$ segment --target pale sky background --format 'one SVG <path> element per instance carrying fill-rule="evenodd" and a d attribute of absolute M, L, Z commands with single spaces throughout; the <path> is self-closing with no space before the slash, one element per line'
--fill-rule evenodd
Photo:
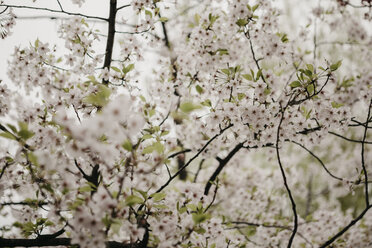
<path fill-rule="evenodd" d="M 57 16 L 70 18 L 74 17 L 68 15 L 28 9 L 14 9 L 14 13 L 20 18 L 16 18 L 16 24 L 12 29 L 12 34 L 4 39 L 0 39 L 0 79 L 7 81 L 6 73 L 8 65 L 7 65 L 15 46 L 19 46 L 23 47 L 28 46 L 30 42 L 33 43 L 38 37 L 41 42 L 49 42 L 49 44 L 56 44 L 61 47 L 64 47 L 64 41 L 58 38 L 57 29 L 60 24 L 60 20 L 52 20 L 48 18 L 31 18 L 34 16 Z M 87 15 L 104 17 L 108 17 L 109 11 L 109 1 L 97 1 L 87 0 L 85 4 L 80 9 L 69 0 L 60 0 L 61 3 L 65 11 L 72 12 L 79 12 Z M 51 0 L 37 0 L 36 4 L 29 0 L 9 0 L 4 3 L 15 5 L 23 5 L 41 7 L 59 10 L 59 7 L 57 1 Z M 96 28 L 96 27 L 106 32 L 106 23 L 100 22 L 93 23 L 89 22 L 90 26 Z M 129 3 L 129 1 L 119 1 L 118 6 Z M 31 17 L 23 20 L 22 17 Z M 4 8 L 0 7 L 1 12 Z"/>

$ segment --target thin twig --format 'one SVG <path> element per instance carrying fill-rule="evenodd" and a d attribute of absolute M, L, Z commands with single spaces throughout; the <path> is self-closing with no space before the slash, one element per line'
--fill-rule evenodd
<path fill-rule="evenodd" d="M 130 7 L 132 5 L 130 4 L 125 4 L 127 5 L 123 5 L 117 8 L 116 11 L 118 11 L 124 8 Z"/>
<path fill-rule="evenodd" d="M 368 173 L 366 168 L 364 155 L 365 149 L 365 140 L 367 136 L 367 130 L 368 130 L 365 126 L 362 142 L 361 157 L 362 169 L 364 174 L 365 184 L 364 182 L 365 188 L 365 195 L 366 207 L 370 206 L 369 205 L 369 199 L 368 180 Z M 368 110 L 367 118 L 366 122 L 368 122 L 369 119 L 371 114 L 372 100 L 371 98 Z"/>
<path fill-rule="evenodd" d="M 219 162 L 219 165 L 209 179 L 205 187 L 204 194 L 204 195 L 208 195 L 208 194 L 213 182 L 214 182 L 222 170 L 227 164 L 230 160 L 240 149 L 244 147 L 244 143 L 246 142 L 243 142 L 236 145 L 233 150 L 231 150 L 227 156 L 223 159 L 216 158 Z"/>
<path fill-rule="evenodd" d="M 204 211 L 205 214 L 211 206 L 212 206 L 215 201 L 217 193 L 219 186 L 218 188 L 218 184 L 217 183 L 214 191 L 214 194 L 212 200 L 209 205 L 208 205 Z"/>
<path fill-rule="evenodd" d="M 59 0 L 57 0 L 57 2 L 62 12 L 63 11 L 64 11 L 62 6 Z"/>
<path fill-rule="evenodd" d="M 80 13 L 70 12 L 59 10 L 55 10 L 53 9 L 36 7 L 19 5 L 0 4 L 0 7 L 8 7 L 22 9 L 31 9 L 35 10 L 46 11 L 56 13 L 62 13 L 62 14 L 78 16 L 84 17 L 90 19 L 95 19 L 104 21 L 108 21 L 108 19 L 101 17 L 95 16 L 91 16 Z"/>
<path fill-rule="evenodd" d="M 292 243 L 297 231 L 298 223 L 298 217 L 297 215 L 296 204 L 293 197 L 290 189 L 288 185 L 286 175 L 282 164 L 281 161 L 279 148 L 280 132 L 281 125 L 283 121 L 285 113 L 285 111 L 289 104 L 289 101 L 288 104 L 282 109 L 281 113 L 282 115 L 277 129 L 276 146 L 276 150 L 277 158 L 280 169 L 284 183 L 284 185 L 286 189 L 291 202 L 293 214 L 294 214 L 294 227 L 287 246 L 289 248 L 291 247 Z"/>
<path fill-rule="evenodd" d="M 231 123 L 230 125 L 224 128 L 217 134 L 210 139 L 187 163 L 175 173 L 172 177 L 168 179 L 168 181 L 157 190 L 156 193 L 158 193 L 160 192 L 169 185 L 171 181 L 179 175 L 186 167 L 190 165 L 192 161 L 196 159 L 209 145 L 211 143 L 218 137 L 222 134 L 228 129 L 233 126 Z"/>
<path fill-rule="evenodd" d="M 186 152 L 190 152 L 193 150 L 189 149 L 184 149 L 186 150 L 182 150 L 178 152 L 176 152 L 172 154 L 167 157 L 168 159 L 178 156 L 179 154 L 188 153 Z"/>
<path fill-rule="evenodd" d="M 340 237 L 360 220 L 363 218 L 363 217 L 368 211 L 372 206 L 372 205 L 369 205 L 369 206 L 365 208 L 361 214 L 354 219 L 346 226 L 340 231 L 327 241 L 318 248 L 325 248 L 327 247 Z"/>
<path fill-rule="evenodd" d="M 195 176 L 193 182 L 196 183 L 197 178 L 202 168 L 203 162 L 204 164 L 205 159 L 202 159 L 199 164 L 198 170 L 196 171 Z"/>
<path fill-rule="evenodd" d="M 258 69 L 258 70 L 262 72 L 262 70 L 259 64 L 259 60 L 256 57 L 255 52 L 253 48 L 253 44 L 250 36 L 249 29 L 247 29 L 247 32 L 246 30 L 245 35 L 248 40 L 250 45 L 250 49 L 252 54 L 253 59 Z M 268 84 L 265 79 L 263 75 L 263 73 L 261 73 L 261 78 L 263 81 L 267 86 L 268 88 Z"/>
<path fill-rule="evenodd" d="M 233 222 L 222 223 L 225 224 L 230 224 L 244 225 L 251 226 L 268 228 L 272 228 L 283 229 L 292 231 L 292 227 L 290 226 L 286 226 L 275 224 L 259 223 L 255 223 L 240 221 L 231 221 Z M 312 246 L 310 247 L 314 247 L 313 245 L 303 234 L 299 233 L 297 234 L 309 244 Z M 241 228 L 243 227 L 236 226 L 232 228 Z"/>
<path fill-rule="evenodd" d="M 368 144 L 372 144 L 372 142 L 368 141 L 364 141 L 364 142 L 361 140 L 356 140 L 348 138 L 334 132 L 330 131 L 327 133 L 329 133 L 345 140 L 352 142 L 359 143 Z"/>
<path fill-rule="evenodd" d="M 333 178 L 338 180 L 343 181 L 343 178 L 341 178 L 337 176 L 336 176 L 332 173 L 330 172 L 321 159 L 310 150 L 300 143 L 299 143 L 295 141 L 290 141 L 293 143 L 301 147 L 305 150 L 320 163 L 326 172 Z"/>

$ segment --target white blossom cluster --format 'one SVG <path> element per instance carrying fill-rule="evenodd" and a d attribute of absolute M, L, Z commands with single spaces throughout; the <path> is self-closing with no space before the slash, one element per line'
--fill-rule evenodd
<path fill-rule="evenodd" d="M 115 21 L 98 19 L 116 27 L 115 40 L 110 49 L 110 35 L 98 36 L 109 30 L 94 31 L 94 17 L 85 18 L 78 14 L 70 19 L 61 21 L 58 30 L 59 38 L 64 41 L 64 47 L 55 46 L 52 40 L 44 41 L 37 39 L 25 47 L 16 47 L 9 62 L 8 79 L 0 80 L 0 139 L 10 145 L 0 147 L 0 214 L 11 219 L 12 225 L 0 224 L 0 246 L 9 239 L 23 238 L 34 242 L 45 239 L 43 235 L 57 233 L 58 237 L 42 242 L 51 242 L 61 238 L 81 247 L 106 247 L 112 245 L 120 247 L 194 248 L 251 247 L 326 247 L 328 241 L 332 247 L 371 247 L 372 222 L 370 181 L 372 166 L 371 137 L 372 107 L 371 66 L 368 62 L 372 56 L 372 34 L 364 27 L 371 22 L 362 16 L 364 12 L 343 1 L 327 0 L 303 13 L 308 19 L 306 24 L 299 22 L 289 28 L 282 21 L 291 16 L 282 6 L 270 1 L 258 0 L 158 1 L 134 0 L 126 5 L 117 5 Z M 14 13 L 11 22 L 0 22 L 7 34 L 14 21 Z M 127 18 L 127 12 L 133 12 L 134 19 Z M 86 2 L 73 0 L 80 7 Z M 0 7 L 7 7 L 2 1 Z"/>

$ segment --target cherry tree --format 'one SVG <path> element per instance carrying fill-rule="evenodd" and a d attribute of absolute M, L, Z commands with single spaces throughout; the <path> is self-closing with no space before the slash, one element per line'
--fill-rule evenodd
<path fill-rule="evenodd" d="M 204 247 L 372 247 L 371 179 L 372 67 L 371 0 L 322 0 L 295 8 L 296 1 L 238 0 L 171 1 L 165 0 L 108 0 L 102 16 L 83 14 L 85 6 L 94 5 L 93 1 L 71 0 L 80 11 L 69 11 L 65 5 L 70 1 L 55 0 L 55 8 L 44 7 L 38 2 L 20 6 L 5 0 L 0 2 L 0 32 L 4 43 L 16 24 L 18 10 L 28 11 L 36 16 L 44 12 L 45 22 L 56 22 L 58 26 L 56 33 L 64 46 L 58 45 L 56 40 L 31 40 L 27 46 L 16 46 L 8 64 L 7 76 L 1 74 L 0 87 L 0 213 L 9 221 L 0 225 L 0 247 L 62 246 L 81 247 Z M 300 13 L 290 12 L 298 8 Z"/>

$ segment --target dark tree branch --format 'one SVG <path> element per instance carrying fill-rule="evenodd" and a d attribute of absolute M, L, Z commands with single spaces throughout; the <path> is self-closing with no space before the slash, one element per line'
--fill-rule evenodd
<path fill-rule="evenodd" d="M 0 176 L 0 180 L 4 174 L 6 170 L 11 164 L 11 163 L 6 162 L 1 171 Z"/>
<path fill-rule="evenodd" d="M 34 239 L 8 239 L 0 238 L 0 247 L 32 247 L 55 246 L 69 246 L 73 245 L 70 238 L 58 238 L 42 239 L 38 238 Z M 148 245 L 144 246 L 141 242 L 139 243 L 134 243 L 126 244 L 114 241 L 108 241 L 104 243 L 107 248 L 144 248 Z"/>
<path fill-rule="evenodd" d="M 8 202 L 0 203 L 1 206 L 33 206 L 37 206 L 39 207 L 50 204 L 50 202 L 48 202 L 37 200 L 30 200 L 32 201 L 28 201 L 12 202 Z"/>
<path fill-rule="evenodd" d="M 35 239 L 39 240 L 48 240 L 56 238 L 61 235 L 65 232 L 65 228 L 64 230 L 65 227 L 63 227 L 63 228 L 56 232 L 52 234 L 48 234 L 40 235 Z"/>
<path fill-rule="evenodd" d="M 195 183 L 202 168 L 203 164 L 205 161 L 205 159 L 202 159 L 199 164 L 198 170 L 196 171 L 195 176 L 193 182 Z"/>
<path fill-rule="evenodd" d="M 372 3 L 364 4 L 360 5 L 356 5 L 348 1 L 344 3 L 347 3 L 345 4 L 351 6 L 349 7 L 358 8 L 370 8 L 372 7 Z"/>
<path fill-rule="evenodd" d="M 171 177 L 168 180 L 165 184 L 158 189 L 155 193 L 159 193 L 160 192 L 169 185 L 171 181 L 179 175 L 186 167 L 190 165 L 192 161 L 196 159 L 209 145 L 211 143 L 218 137 L 222 134 L 228 129 L 233 126 L 231 123 L 230 125 L 220 130 L 220 132 L 211 138 L 187 163 L 181 168 Z"/>
<path fill-rule="evenodd" d="M 284 185 L 287 191 L 292 206 L 292 210 L 294 215 L 294 225 L 292 233 L 289 240 L 288 245 L 287 247 L 290 248 L 297 231 L 298 225 L 298 219 L 296 207 L 296 204 L 293 197 L 290 189 L 288 185 L 286 175 L 282 164 L 281 161 L 279 148 L 280 134 L 281 125 L 283 121 L 285 113 L 286 108 L 288 107 L 290 102 L 288 102 L 288 103 L 281 111 L 282 116 L 281 116 L 279 124 L 277 129 L 276 146 L 276 150 L 277 158 L 280 169 L 284 183 Z"/>
<path fill-rule="evenodd" d="M 186 150 L 182 150 L 178 152 L 172 154 L 168 156 L 168 159 L 178 156 L 180 154 L 182 154 L 187 153 L 193 151 L 190 149 L 184 149 Z"/>
<path fill-rule="evenodd" d="M 124 8 L 130 7 L 132 5 L 128 4 L 125 4 L 127 5 L 123 5 L 117 8 L 116 11 L 118 11 Z"/>
<path fill-rule="evenodd" d="M 341 178 L 337 176 L 336 176 L 330 172 L 321 159 L 310 150 L 303 145 L 295 141 L 290 141 L 293 143 L 301 147 L 305 150 L 320 163 L 326 172 L 333 178 L 338 180 L 343 181 L 343 178 Z"/>
<path fill-rule="evenodd" d="M 100 181 L 99 179 L 100 179 L 99 165 L 97 164 L 94 166 L 90 175 L 87 175 L 81 168 L 78 163 L 76 159 L 74 161 L 76 166 L 83 176 L 83 178 L 96 187 L 96 189 L 93 189 L 92 193 L 95 192 L 99 185 Z"/>
<path fill-rule="evenodd" d="M 357 127 L 362 126 L 367 128 L 368 129 L 372 129 L 372 127 L 367 125 L 372 121 L 370 120 L 369 120 L 365 123 L 360 122 L 356 120 L 354 119 L 356 118 L 352 118 L 351 121 L 357 124 L 350 124 L 347 126 L 353 127 Z"/>
<path fill-rule="evenodd" d="M 327 241 L 318 248 L 325 248 L 327 247 L 340 237 L 353 226 L 360 220 L 363 218 L 363 217 L 368 211 L 372 206 L 372 205 L 368 205 L 370 206 L 366 207 L 362 213 L 354 219 L 346 226 L 340 231 Z"/>
<path fill-rule="evenodd" d="M 288 103 L 289 107 L 290 106 L 298 105 L 306 101 L 319 94 L 324 88 L 328 83 L 331 76 L 331 74 L 328 74 L 326 80 L 319 90 L 314 92 L 311 96 L 310 94 L 304 98 L 299 100 L 295 100 L 295 98 Z M 305 91 L 306 92 L 307 92 L 306 88 Z M 311 83 L 315 83 L 315 80 L 314 82 Z M 303 91 L 302 93 L 304 93 Z"/>
<path fill-rule="evenodd" d="M 252 226 L 257 227 L 272 228 L 279 229 L 283 229 L 287 230 L 292 231 L 292 227 L 290 226 L 281 225 L 277 224 L 257 223 L 247 222 L 243 221 L 231 221 L 233 222 L 222 223 L 225 224 L 234 224 L 238 225 L 232 228 L 242 228 L 240 225 Z M 299 236 L 304 239 L 307 243 L 311 245 L 311 247 L 315 247 L 313 245 L 303 234 L 299 233 L 298 234 Z"/>
<path fill-rule="evenodd" d="M 329 132 L 329 133 L 345 140 L 352 142 L 364 144 L 372 144 L 372 142 L 367 141 L 363 140 L 365 141 L 351 139 L 343 136 L 334 132 L 330 131 Z"/>
<path fill-rule="evenodd" d="M 365 142 L 367 135 L 367 130 L 368 132 L 367 125 L 364 129 L 364 132 L 362 142 L 361 157 L 362 169 L 364 174 L 364 178 L 365 184 L 364 182 L 365 190 L 365 195 L 366 207 L 370 206 L 369 205 L 369 199 L 368 180 L 368 173 L 366 168 L 364 155 L 365 151 Z M 372 100 L 371 98 L 369 106 L 368 111 L 366 122 L 368 122 L 369 119 L 371 114 Z"/>
<path fill-rule="evenodd" d="M 212 206 L 215 201 L 217 194 L 218 189 L 218 185 L 216 185 L 213 196 L 212 200 L 209 205 L 208 205 L 204 211 L 205 214 L 211 206 Z"/>
<path fill-rule="evenodd" d="M 321 130 L 322 126 L 316 126 L 318 127 L 310 128 L 306 128 L 303 130 L 296 133 L 300 134 L 307 135 L 307 134 L 315 132 Z"/>
<path fill-rule="evenodd" d="M 4 4 L 0 4 L 0 7 L 9 7 L 21 9 L 31 9 L 35 10 L 46 11 L 56 13 L 60 13 L 68 15 L 79 16 L 90 19 L 95 19 L 104 21 L 108 21 L 108 19 L 102 17 L 92 16 L 87 15 L 79 13 L 69 12 L 62 10 L 57 10 L 46 8 L 35 7 L 29 6 L 14 5 Z"/>
<path fill-rule="evenodd" d="M 312 202 L 313 194 L 312 186 L 313 176 L 311 173 L 310 176 L 307 187 L 308 189 L 306 202 L 305 215 L 306 216 L 308 216 L 310 214 Z"/>
<path fill-rule="evenodd" d="M 255 52 L 253 48 L 253 44 L 250 36 L 249 29 L 246 29 L 248 30 L 244 33 L 249 42 L 250 48 L 252 55 L 254 61 L 259 71 L 263 71 L 262 70 L 259 64 L 259 60 L 256 57 Z M 265 78 L 261 72 L 261 78 L 263 81 L 267 86 L 268 88 L 268 84 L 265 79 Z"/>
<path fill-rule="evenodd" d="M 57 2 L 62 12 L 63 11 L 64 11 L 62 6 L 59 0 L 57 0 Z"/>
<path fill-rule="evenodd" d="M 234 148 L 225 158 L 221 160 L 222 159 L 217 160 L 219 161 L 219 165 L 210 178 L 205 186 L 204 195 L 208 195 L 210 189 L 212 185 L 212 184 L 218 176 L 222 170 L 227 164 L 234 155 L 242 148 L 243 148 L 244 142 L 237 144 Z"/>
<path fill-rule="evenodd" d="M 105 58 L 103 67 L 109 69 L 112 61 L 112 54 L 114 45 L 115 31 L 115 26 L 117 9 L 117 0 L 110 0 L 110 12 L 108 20 L 108 36 L 106 46 Z M 108 85 L 109 82 L 107 80 L 103 80 L 104 85 Z"/>

